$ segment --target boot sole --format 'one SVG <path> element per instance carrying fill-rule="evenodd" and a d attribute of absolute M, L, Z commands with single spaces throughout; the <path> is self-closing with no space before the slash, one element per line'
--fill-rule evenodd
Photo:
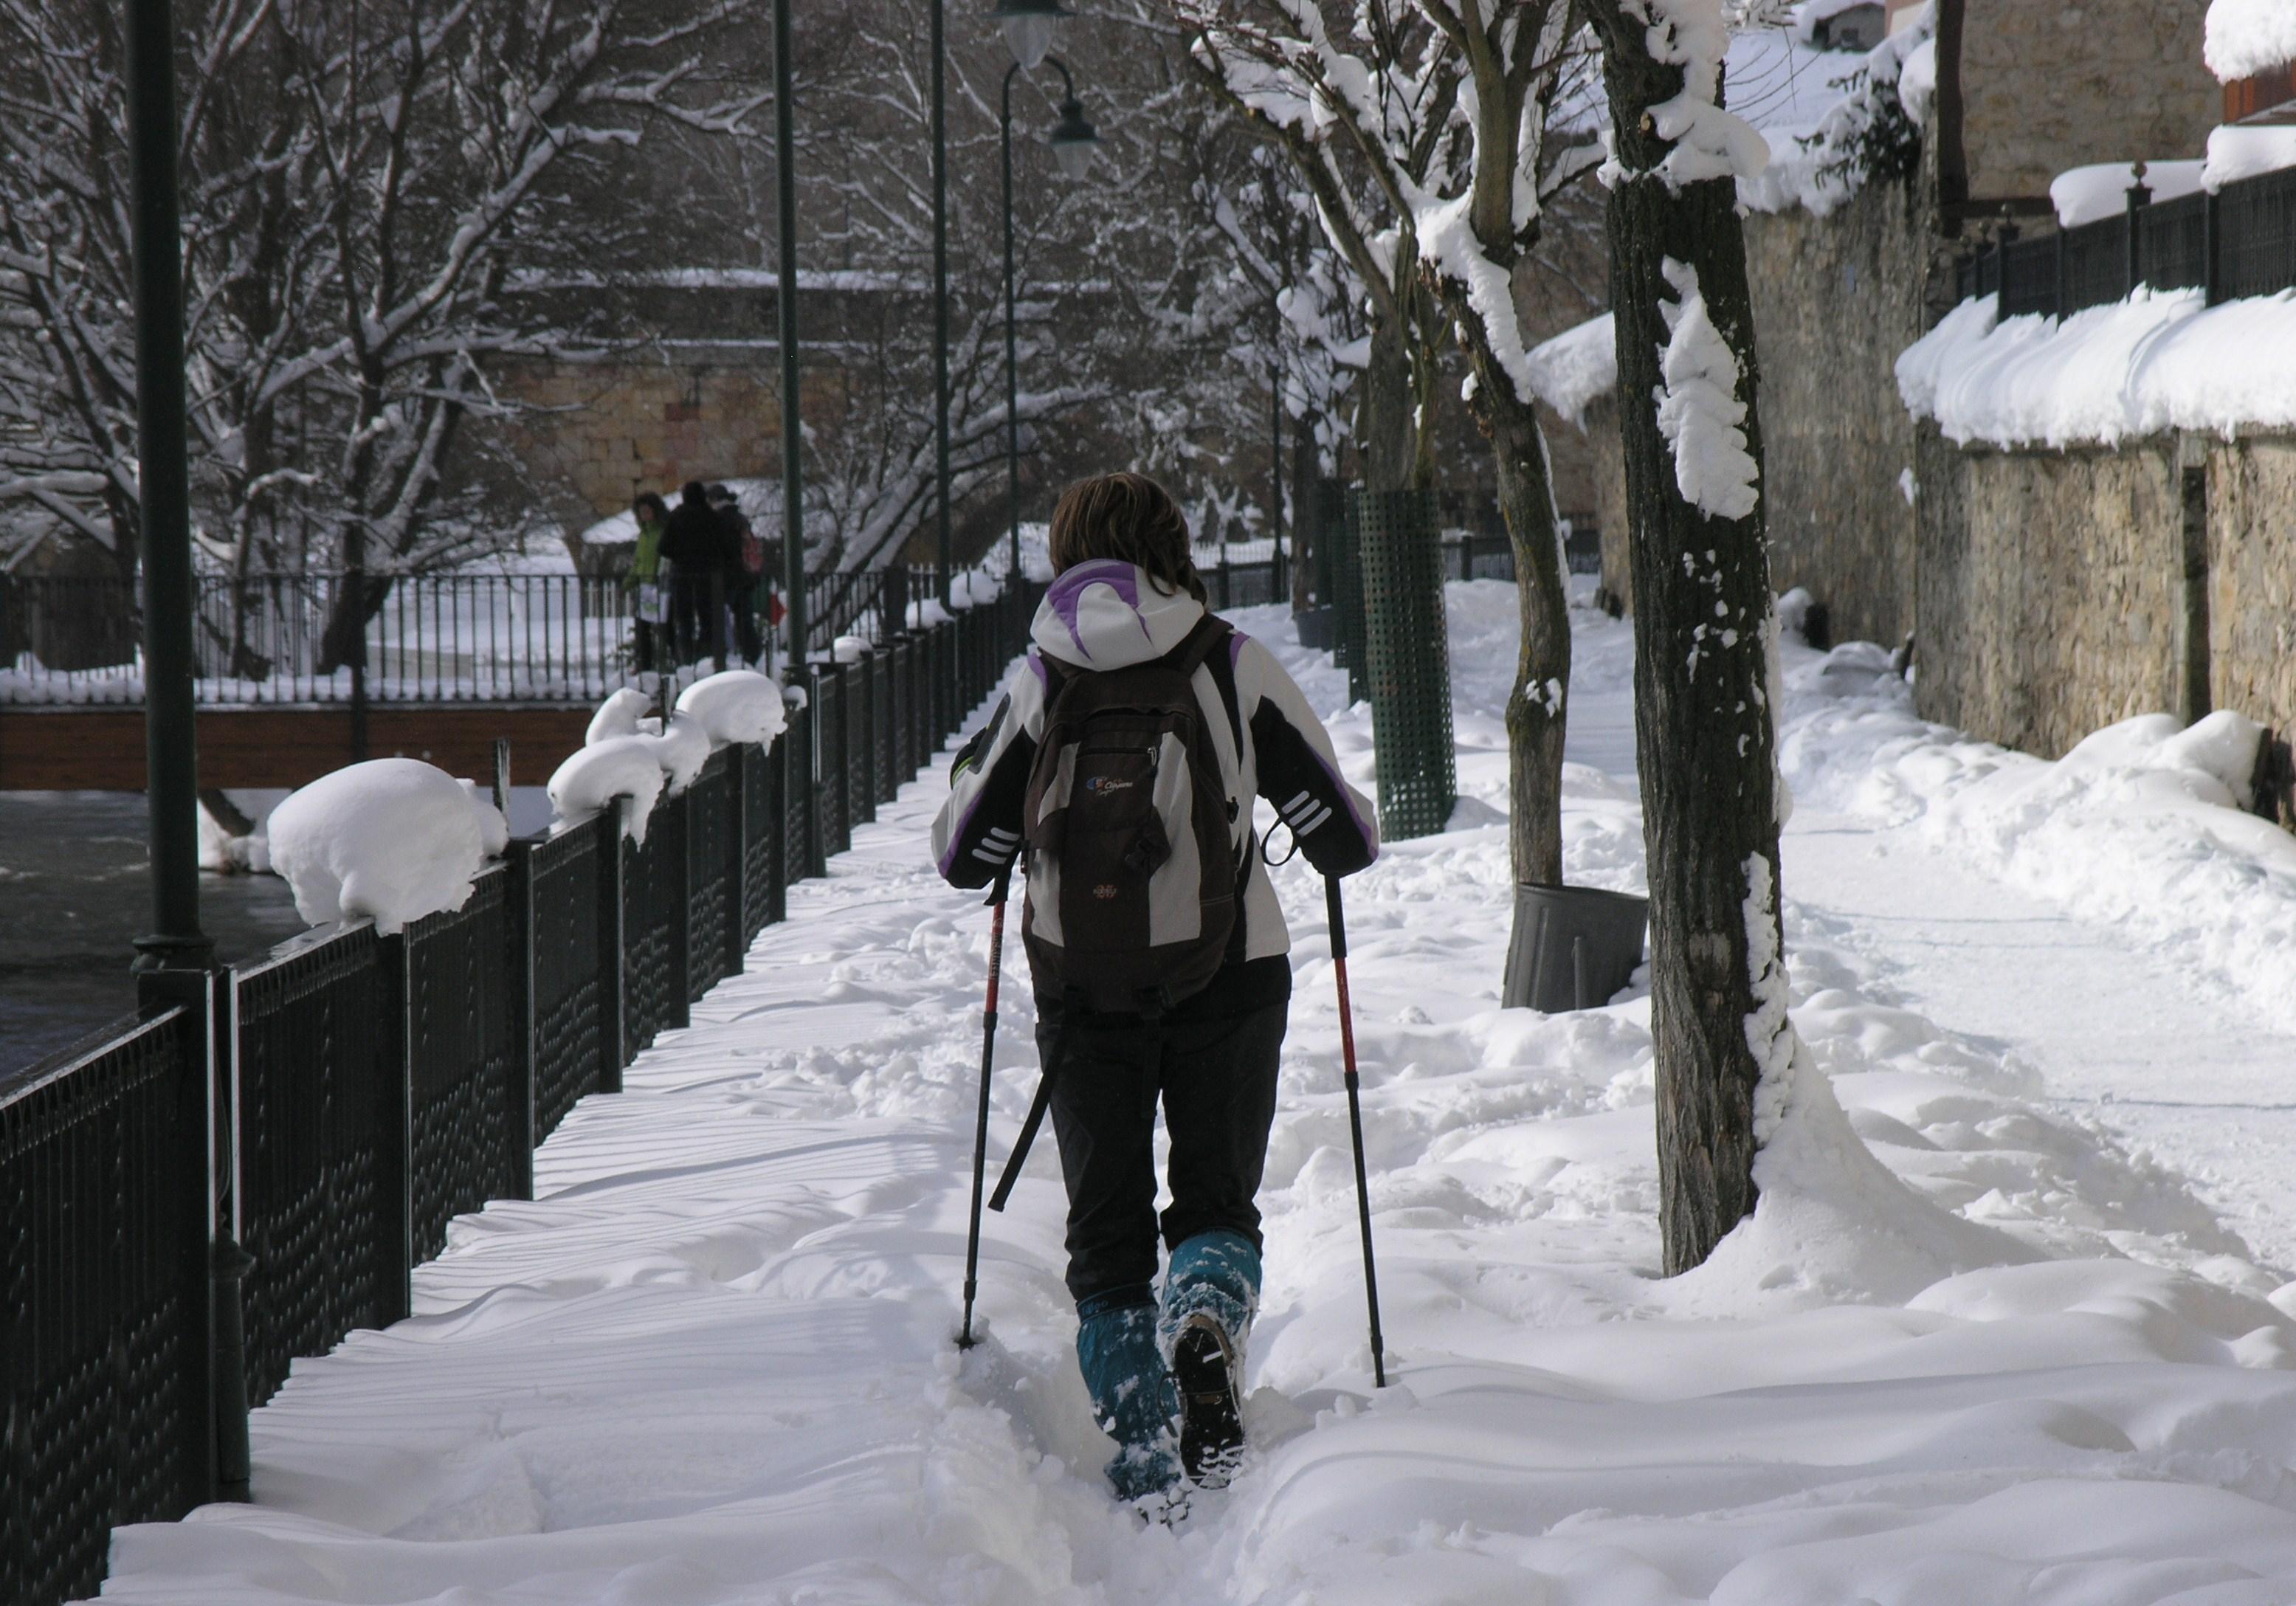
<path fill-rule="evenodd" d="M 1187 1477 L 1200 1487 L 1225 1487 L 1240 1460 L 1245 1437 L 1236 1383 L 1234 1360 L 1226 1335 L 1210 1318 L 1199 1315 L 1189 1319 L 1175 1347 L 1172 1367 L 1181 1405 L 1180 1454 Z"/>

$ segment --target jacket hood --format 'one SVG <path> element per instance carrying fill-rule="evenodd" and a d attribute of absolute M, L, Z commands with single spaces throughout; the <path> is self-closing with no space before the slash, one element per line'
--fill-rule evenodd
<path fill-rule="evenodd" d="M 1079 668 L 1103 670 L 1129 667 L 1163 656 L 1179 644 L 1206 612 L 1205 607 L 1186 592 L 1167 593 L 1140 567 L 1118 560 L 1093 560 L 1070 568 L 1054 580 L 1040 605 L 1030 630 L 1034 644 L 1045 654 Z"/>

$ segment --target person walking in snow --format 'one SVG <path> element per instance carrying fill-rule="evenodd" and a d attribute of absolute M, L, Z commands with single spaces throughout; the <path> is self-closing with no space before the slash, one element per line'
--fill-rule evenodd
<path fill-rule="evenodd" d="M 666 589 L 662 583 L 661 541 L 668 518 L 667 505 L 658 494 L 644 491 L 634 499 L 632 510 L 637 527 L 632 564 L 623 584 L 633 592 L 634 633 L 634 668 L 641 673 L 652 672 L 665 667 L 660 660 L 661 641 L 669 615 Z"/>
<path fill-rule="evenodd" d="M 961 749 L 932 837 L 939 872 L 959 888 L 990 885 L 1029 848 L 1022 933 L 1031 963 L 1044 1081 L 1068 1195 L 1066 1283 L 1078 1310 L 1078 1359 L 1097 1418 L 1119 1447 L 1106 1471 L 1119 1498 L 1141 1500 L 1225 1482 L 1242 1446 L 1240 1376 L 1262 1274 L 1257 1192 L 1263 1172 L 1292 985 L 1286 926 L 1252 826 L 1252 799 L 1269 799 L 1316 870 L 1342 876 L 1370 864 L 1379 848 L 1370 805 L 1340 777 L 1328 733 L 1269 651 L 1209 611 L 1184 518 L 1166 491 L 1146 477 L 1119 472 L 1081 481 L 1063 494 L 1049 528 L 1054 579 L 1033 622 L 1031 648 L 987 725 Z M 1169 1138 L 1169 1205 L 1158 1218 L 1152 1139 L 1160 1101 Z M 1157 1290 L 1159 1227 L 1170 1258 Z"/>
<path fill-rule="evenodd" d="M 671 565 L 676 647 L 680 663 L 720 651 L 725 637 L 720 594 L 728 564 L 729 530 L 708 501 L 703 483 L 694 479 L 682 486 L 679 505 L 669 514 L 660 545 L 660 555 Z"/>

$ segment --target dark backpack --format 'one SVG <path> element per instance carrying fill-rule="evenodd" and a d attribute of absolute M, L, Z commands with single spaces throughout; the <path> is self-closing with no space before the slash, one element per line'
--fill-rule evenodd
<path fill-rule="evenodd" d="M 1044 730 L 1027 789 L 1023 819 L 1046 905 L 1030 899 L 1022 933 L 1040 990 L 1071 998 L 1094 1012 L 1157 1014 L 1205 987 L 1227 957 L 1241 930 L 1239 902 L 1245 867 L 1231 840 L 1235 813 L 1191 676 L 1232 635 L 1226 622 L 1208 613 L 1179 644 L 1160 659 L 1113 670 L 1086 671 L 1046 662 L 1048 699 Z"/>

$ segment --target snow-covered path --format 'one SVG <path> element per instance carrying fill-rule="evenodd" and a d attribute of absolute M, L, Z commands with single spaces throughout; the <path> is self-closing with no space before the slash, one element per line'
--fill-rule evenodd
<path fill-rule="evenodd" d="M 1061 1190 L 1046 1143 L 984 1250 L 985 1345 L 961 1364 L 954 1349 L 986 915 L 933 880 L 920 846 L 942 776 L 914 784 L 754 946 L 747 966 L 628 1071 L 625 1094 L 586 1100 L 539 1157 L 538 1198 L 461 1221 L 447 1255 L 418 1273 L 416 1317 L 303 1364 L 254 1423 L 257 1504 L 120 1533 L 108 1596 L 168 1602 L 1322 1602 L 1782 1606 L 1950 1602 L 2264 1606 L 2296 1599 L 2296 1334 L 2277 1285 L 2183 1182 L 2053 1109 L 2099 1067 L 2057 1023 L 2160 1075 L 2241 1037 L 2259 971 L 2214 954 L 2224 996 L 2164 1012 L 2146 942 L 2088 937 L 2031 900 L 1967 944 L 2018 870 L 2017 842 L 1994 830 L 1985 856 L 1939 823 L 2006 765 L 1924 735 L 1880 688 L 1797 710 L 1787 769 L 1805 799 L 1785 864 L 1796 1020 L 1847 1115 L 1767 1183 L 1763 1208 L 1699 1274 L 1659 1280 L 1646 998 L 1553 1019 L 1495 1007 L 1507 922 L 1503 701 L 1514 651 L 1512 591 L 1488 582 L 1450 588 L 1464 807 L 1452 832 L 1392 847 L 1349 891 L 1391 1389 L 1370 1389 L 1335 1021 L 1316 887 L 1292 873 L 1297 990 L 1267 1186 L 1269 1280 L 1250 1356 L 1251 1461 L 1177 1533 L 1138 1529 L 1103 1496 L 1060 1275 Z M 1565 837 L 1573 881 L 1635 889 L 1641 879 L 1624 627 L 1580 613 Z M 1343 762 L 1368 787 L 1368 719 L 1275 614 L 1247 615 L 1333 718 Z M 1007 986 L 992 1145 L 1008 1146 L 1034 1082 L 1027 990 Z M 2239 1137 L 2193 1124 L 2194 1155 L 2235 1173 Z M 2281 897 L 2272 863 L 2243 881 Z"/>
<path fill-rule="evenodd" d="M 1913 833 L 1852 816 L 1804 814 L 1786 835 L 1786 884 L 1807 908 L 1841 919 L 1857 932 L 1849 944 L 1874 961 L 1874 975 L 1915 1011 L 2002 1049 L 2035 1070 L 2044 1107 L 2100 1124 L 2129 1149 L 2145 1151 L 2181 1175 L 2260 1261 L 2284 1273 L 2296 1266 L 2296 1037 L 2203 995 L 2187 969 L 1997 881 L 1983 878 Z"/>

